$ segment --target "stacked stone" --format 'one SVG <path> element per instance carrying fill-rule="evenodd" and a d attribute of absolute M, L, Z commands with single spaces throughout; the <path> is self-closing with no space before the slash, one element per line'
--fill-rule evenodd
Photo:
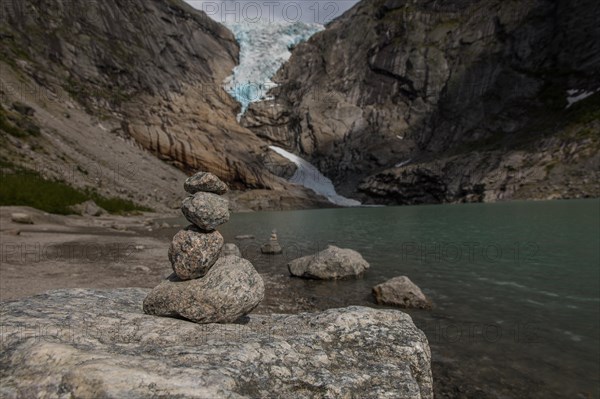
<path fill-rule="evenodd" d="M 183 201 L 181 210 L 188 221 L 192 224 L 177 233 L 173 238 L 168 254 L 174 273 L 151 291 L 144 301 L 144 313 L 161 316 L 182 317 L 198 323 L 224 323 L 233 322 L 256 307 L 264 297 L 264 284 L 260 276 L 249 261 L 240 257 L 239 252 L 231 251 L 229 247 L 222 253 L 224 239 L 216 229 L 229 220 L 228 200 L 222 197 L 228 190 L 227 185 L 212 173 L 200 172 L 186 180 L 184 188 L 191 195 Z"/>
<path fill-rule="evenodd" d="M 282 249 L 278 241 L 278 236 L 277 238 L 276 230 L 273 230 L 269 241 L 261 246 L 261 252 L 264 254 L 268 254 L 273 255 L 282 253 Z"/>

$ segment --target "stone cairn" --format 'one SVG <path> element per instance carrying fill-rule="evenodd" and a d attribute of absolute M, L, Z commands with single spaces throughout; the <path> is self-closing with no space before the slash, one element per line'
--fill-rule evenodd
<path fill-rule="evenodd" d="M 273 230 L 269 241 L 261 246 L 261 251 L 263 254 L 267 254 L 271 255 L 280 254 L 282 253 L 282 249 L 278 241 L 276 230 Z"/>
<path fill-rule="evenodd" d="M 222 197 L 228 190 L 227 185 L 212 173 L 200 172 L 186 180 L 184 188 L 191 195 L 182 202 L 182 213 L 191 224 L 174 236 L 168 254 L 174 273 L 151 291 L 145 299 L 143 305 L 144 312 L 152 315 L 183 318 L 199 323 L 230 323 L 253 310 L 264 299 L 264 284 L 260 276 L 249 261 L 240 257 L 239 252 L 229 246 L 224 246 L 224 239 L 216 228 L 229 220 L 228 200 Z"/>

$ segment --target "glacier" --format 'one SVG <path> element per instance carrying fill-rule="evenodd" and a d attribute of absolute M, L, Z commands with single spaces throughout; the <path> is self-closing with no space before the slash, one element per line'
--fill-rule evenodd
<path fill-rule="evenodd" d="M 234 68 L 232 75 L 225 80 L 224 87 L 241 105 L 241 111 L 238 115 L 238 121 L 252 103 L 268 99 L 268 91 L 277 85 L 271 80 L 276 72 L 291 55 L 291 50 L 300 43 L 307 40 L 316 33 L 324 29 L 324 25 L 313 23 L 280 21 L 262 22 L 225 22 L 226 26 L 233 32 L 240 46 L 240 56 L 239 65 Z M 331 180 L 326 177 L 314 166 L 300 157 L 276 146 L 270 146 L 269 148 L 292 162 L 297 166 L 297 170 L 289 181 L 303 186 L 312 190 L 328 199 L 331 203 L 345 207 L 362 206 L 359 201 L 343 197 L 337 193 Z"/>
<path fill-rule="evenodd" d="M 300 157 L 276 146 L 269 146 L 270 149 L 294 163 L 297 167 L 296 171 L 289 181 L 293 183 L 301 185 L 312 190 L 316 193 L 326 197 L 330 202 L 341 206 L 350 207 L 361 206 L 361 202 L 344 197 L 337 193 L 331 180 L 323 175 L 316 167 Z"/>
<path fill-rule="evenodd" d="M 233 74 L 224 81 L 225 90 L 241 104 L 241 111 L 238 118 L 246 111 L 250 103 L 267 99 L 267 92 L 276 85 L 271 79 L 284 62 L 288 60 L 291 55 L 290 51 L 293 47 L 306 40 L 316 33 L 324 29 L 323 25 L 315 23 L 277 21 L 267 22 L 242 22 L 224 23 L 234 34 L 240 46 L 240 58 L 239 65 L 234 68 Z"/>

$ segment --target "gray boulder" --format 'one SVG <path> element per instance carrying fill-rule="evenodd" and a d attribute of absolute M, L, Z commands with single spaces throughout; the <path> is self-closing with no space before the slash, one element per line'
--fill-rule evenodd
<path fill-rule="evenodd" d="M 22 224 L 35 224 L 31 215 L 27 213 L 17 212 L 19 213 L 12 213 L 11 216 L 11 221 L 15 223 Z"/>
<path fill-rule="evenodd" d="M 210 231 L 214 230 L 220 225 L 226 223 L 229 219 L 230 215 L 228 207 L 228 200 L 215 194 L 209 193 L 199 192 L 194 195 L 183 200 L 182 207 L 182 212 L 188 221 L 205 231 Z"/>
<path fill-rule="evenodd" d="M 291 275 L 298 277 L 327 280 L 334 279 L 341 279 L 357 277 L 361 276 L 370 267 L 368 262 L 356 251 L 349 249 L 343 249 L 330 245 L 324 250 L 315 254 L 296 259 L 288 263 L 288 268 Z"/>
<path fill-rule="evenodd" d="M 191 225 L 185 229 L 180 231 L 174 236 L 169 249 L 168 255 L 174 271 L 179 279 L 186 280 L 203 277 L 219 258 L 224 242 L 222 235 L 217 231 L 206 233 Z"/>
<path fill-rule="evenodd" d="M 239 235 L 235 237 L 235 239 L 240 240 L 246 240 L 253 239 L 256 237 L 253 235 Z"/>
<path fill-rule="evenodd" d="M 104 215 L 108 213 L 108 212 L 99 206 L 92 200 L 89 200 L 82 203 L 74 205 L 68 208 L 75 213 L 80 215 L 91 216 L 95 216 L 95 217 Z"/>
<path fill-rule="evenodd" d="M 265 398 L 269 397 L 292 398 L 384 398 L 429 399 L 433 397 L 429 347 L 425 335 L 416 328 L 409 316 L 400 311 L 354 307 L 291 315 L 249 315 L 243 324 L 195 324 L 184 320 L 149 316 L 142 313 L 139 304 L 147 293 L 145 289 L 127 288 L 110 290 L 75 289 L 55 291 L 22 300 L 0 304 L 2 319 L 2 336 L 0 396 L 6 398 L 54 397 L 103 398 Z"/>
<path fill-rule="evenodd" d="M 242 257 L 242 254 L 239 248 L 236 244 L 230 243 L 226 243 L 221 250 L 221 257 L 232 255 L 239 257 Z"/>
<path fill-rule="evenodd" d="M 263 280 L 248 260 L 231 255 L 219 259 L 203 278 L 183 281 L 173 274 L 150 292 L 143 303 L 144 312 L 151 315 L 174 317 L 181 317 L 199 323 L 231 323 L 252 311 L 264 299 L 264 285 Z"/>
<path fill-rule="evenodd" d="M 377 303 L 381 304 L 397 306 L 404 308 L 414 308 L 427 309 L 431 308 L 431 303 L 423 293 L 420 288 L 413 283 L 407 276 L 400 276 L 391 279 L 383 283 L 373 287 L 373 295 Z"/>
<path fill-rule="evenodd" d="M 266 243 L 261 246 L 261 253 L 266 254 L 273 255 L 282 253 L 282 249 L 280 245 L 277 240 L 270 240 L 270 241 Z"/>
<path fill-rule="evenodd" d="M 185 181 L 184 186 L 185 191 L 191 194 L 194 194 L 198 192 L 204 192 L 213 193 L 221 195 L 226 193 L 229 189 L 227 185 L 221 180 L 213 174 L 208 172 L 199 172 L 194 175 L 190 177 Z"/>

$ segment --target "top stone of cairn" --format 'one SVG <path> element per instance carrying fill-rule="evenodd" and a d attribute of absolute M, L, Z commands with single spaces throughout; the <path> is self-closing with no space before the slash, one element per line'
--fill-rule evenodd
<path fill-rule="evenodd" d="M 190 177 L 185 181 L 184 186 L 185 191 L 191 194 L 195 194 L 199 192 L 205 192 L 212 193 L 220 195 L 224 194 L 228 191 L 228 187 L 225 183 L 212 173 L 206 172 L 199 172 L 194 175 Z"/>

